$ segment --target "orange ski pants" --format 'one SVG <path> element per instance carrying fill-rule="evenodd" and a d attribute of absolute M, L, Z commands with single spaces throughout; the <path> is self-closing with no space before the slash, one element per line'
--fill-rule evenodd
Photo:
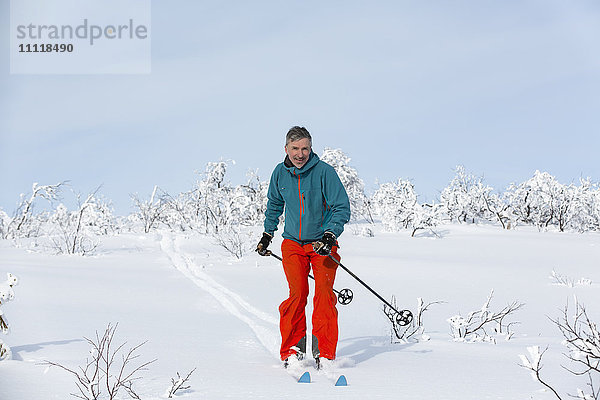
<path fill-rule="evenodd" d="M 309 292 L 308 275 L 312 266 L 313 274 L 315 281 L 315 292 L 313 300 L 312 327 L 312 334 L 317 338 L 320 357 L 335 359 L 338 335 L 337 311 L 336 307 L 337 299 L 333 291 L 333 286 L 336 274 L 337 264 L 327 256 L 318 255 L 313 249 L 311 243 L 303 245 L 285 238 L 281 246 L 284 270 L 289 287 L 289 296 L 279 307 L 282 342 L 280 351 L 281 359 L 284 360 L 296 352 L 292 348 L 305 336 L 307 330 L 305 309 Z M 331 254 L 335 259 L 340 260 L 336 245 L 332 249 Z"/>

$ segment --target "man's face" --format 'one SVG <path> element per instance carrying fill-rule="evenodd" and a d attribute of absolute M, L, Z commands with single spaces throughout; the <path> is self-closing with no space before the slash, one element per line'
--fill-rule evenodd
<path fill-rule="evenodd" d="M 311 146 L 309 138 L 304 138 L 299 140 L 289 142 L 285 147 L 285 151 L 294 166 L 299 169 L 305 165 L 308 160 L 311 150 Z"/>

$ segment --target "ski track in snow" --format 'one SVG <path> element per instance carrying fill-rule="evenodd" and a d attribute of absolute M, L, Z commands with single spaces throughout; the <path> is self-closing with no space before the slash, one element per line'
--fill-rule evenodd
<path fill-rule="evenodd" d="M 238 294 L 218 283 L 204 272 L 179 247 L 171 234 L 161 233 L 160 246 L 163 252 L 167 255 L 174 267 L 178 270 L 200 288 L 211 294 L 227 311 L 250 327 L 261 344 L 272 354 L 279 360 L 279 352 L 278 319 L 267 313 L 258 309 L 247 302 Z"/>

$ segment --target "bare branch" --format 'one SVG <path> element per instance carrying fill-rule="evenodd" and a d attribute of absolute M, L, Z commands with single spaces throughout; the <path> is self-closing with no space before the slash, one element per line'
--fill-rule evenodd
<path fill-rule="evenodd" d="M 383 307 L 383 312 L 392 324 L 392 333 L 400 342 L 404 342 L 418 334 L 424 335 L 423 314 L 433 305 L 446 303 L 442 301 L 429 302 L 426 306 L 422 298 L 417 298 L 417 311 L 416 316 L 409 325 L 403 326 L 398 325 L 396 318 L 396 311 L 385 305 Z M 396 307 L 396 300 L 393 295 L 391 303 L 395 309 Z M 392 337 L 392 343 L 394 342 L 393 335 Z"/>
<path fill-rule="evenodd" d="M 523 363 L 518 365 L 531 371 L 534 379 L 536 380 L 548 389 L 560 400 L 562 399 L 556 390 L 542 379 L 540 373 L 542 366 L 541 362 L 543 356 L 548 349 L 547 346 L 541 353 L 538 346 L 528 348 L 529 354 L 530 352 L 531 361 L 527 356 L 523 355 L 520 356 Z"/>
<path fill-rule="evenodd" d="M 104 390 L 108 399 L 113 400 L 117 398 L 118 393 L 122 388 L 132 399 L 140 399 L 133 388 L 133 381 L 140 379 L 139 372 L 147 370 L 147 366 L 153 363 L 157 359 L 135 366 L 131 364 L 139 357 L 138 351 L 146 342 L 140 344 L 129 349 L 126 353 L 122 354 L 126 342 L 114 348 L 112 346 L 117 325 L 113 326 L 109 324 L 102 335 L 97 331 L 94 339 L 84 338 L 91 347 L 90 358 L 86 359 L 85 366 L 81 366 L 76 370 L 51 361 L 45 361 L 43 365 L 56 366 L 68 372 L 74 376 L 79 394 L 71 394 L 72 396 L 86 400 L 97 400 L 102 398 Z M 116 361 L 119 357 L 121 361 L 119 365 Z M 101 391 L 101 382 L 104 389 Z"/>
<path fill-rule="evenodd" d="M 195 372 L 196 368 L 194 368 L 187 374 L 185 378 L 182 378 L 178 371 L 177 374 L 177 379 L 173 378 L 171 378 L 171 383 L 172 383 L 171 387 L 168 391 L 167 396 L 168 398 L 172 398 L 178 390 L 186 390 L 190 388 L 191 386 L 190 385 L 186 386 L 184 386 L 189 379 L 191 375 Z"/>
<path fill-rule="evenodd" d="M 480 310 L 471 311 L 465 318 L 460 315 L 456 315 L 448 319 L 451 329 L 451 334 L 455 340 L 481 340 L 490 341 L 495 343 L 495 339 L 487 334 L 485 327 L 493 323 L 497 323 L 496 333 L 503 334 L 503 328 L 506 328 L 507 339 L 512 335 L 509 330 L 509 326 L 514 325 L 515 322 L 504 324 L 504 319 L 510 315 L 524 307 L 524 303 L 520 303 L 517 301 L 512 302 L 499 311 L 495 312 L 490 311 L 490 306 L 493 295 L 493 289 Z"/>

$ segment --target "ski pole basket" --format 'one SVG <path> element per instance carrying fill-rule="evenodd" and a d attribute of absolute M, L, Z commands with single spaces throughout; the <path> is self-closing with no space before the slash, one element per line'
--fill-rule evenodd
<path fill-rule="evenodd" d="M 387 316 L 394 325 L 398 325 L 402 327 L 409 325 L 413 320 L 413 313 L 409 310 L 403 310 L 399 311 L 391 304 L 387 301 L 380 295 L 376 292 L 368 285 L 346 267 L 339 261 L 332 256 L 327 256 L 348 273 L 386 305 L 392 314 Z"/>

